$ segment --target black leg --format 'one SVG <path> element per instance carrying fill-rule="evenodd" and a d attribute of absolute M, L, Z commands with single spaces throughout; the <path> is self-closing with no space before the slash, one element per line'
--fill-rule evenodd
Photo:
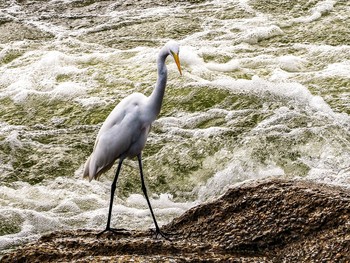
<path fill-rule="evenodd" d="M 152 209 L 151 204 L 148 197 L 147 191 L 144 180 L 143 171 L 142 167 L 141 154 L 140 154 L 136 157 L 138 157 L 139 166 L 141 179 L 142 189 L 142 190 L 144 194 L 150 210 L 155 226 L 156 230 L 155 231 L 156 236 L 160 235 L 161 236 L 166 239 L 169 240 L 169 239 L 166 235 L 166 234 L 161 231 L 158 225 Z"/>
<path fill-rule="evenodd" d="M 118 231 L 117 230 L 110 227 L 111 217 L 113 205 L 114 195 L 115 193 L 117 180 L 120 172 L 123 161 L 123 159 L 120 159 L 119 162 L 115 177 L 112 183 L 111 188 L 111 193 L 109 211 L 108 218 L 107 222 L 106 229 L 99 233 L 98 232 L 98 236 L 99 236 L 105 232 L 109 231 L 114 232 Z"/>

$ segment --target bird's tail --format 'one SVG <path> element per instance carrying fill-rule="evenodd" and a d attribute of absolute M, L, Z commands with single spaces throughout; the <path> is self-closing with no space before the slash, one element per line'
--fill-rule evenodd
<path fill-rule="evenodd" d="M 90 176 L 90 171 L 89 169 L 91 156 L 89 156 L 84 166 L 84 169 L 83 178 L 89 178 L 89 181 L 93 180 L 92 179 Z"/>

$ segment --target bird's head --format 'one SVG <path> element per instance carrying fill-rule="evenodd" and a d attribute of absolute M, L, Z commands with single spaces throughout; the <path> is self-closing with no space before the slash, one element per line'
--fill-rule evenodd
<path fill-rule="evenodd" d="M 179 45 L 176 41 L 172 40 L 168 42 L 167 42 L 166 46 L 168 50 L 170 56 L 171 55 L 173 57 L 178 68 L 180 75 L 182 75 L 181 67 L 179 57 Z"/>

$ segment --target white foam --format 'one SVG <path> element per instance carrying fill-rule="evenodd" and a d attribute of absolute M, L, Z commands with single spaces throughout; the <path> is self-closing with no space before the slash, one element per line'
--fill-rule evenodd
<path fill-rule="evenodd" d="M 88 98 L 76 98 L 74 101 L 78 102 L 80 104 L 84 107 L 90 108 L 91 107 L 103 105 L 106 105 L 107 103 L 106 101 L 98 97 L 90 97 Z"/>
<path fill-rule="evenodd" d="M 306 63 L 305 59 L 291 55 L 286 55 L 288 56 L 283 56 L 278 58 L 278 60 L 280 68 L 286 71 L 291 72 L 299 72 L 303 70 L 304 70 L 304 64 Z"/>
<path fill-rule="evenodd" d="M 23 13 L 22 9 L 20 5 L 18 5 L 17 1 L 13 0 L 10 0 L 6 6 L 7 7 L 1 10 L 6 13 L 11 15 L 11 17 L 15 18 L 17 14 Z"/>
<path fill-rule="evenodd" d="M 323 16 L 321 15 L 323 15 L 327 14 L 333 10 L 334 6 L 337 2 L 338 1 L 332 0 L 324 0 L 326 1 L 318 2 L 315 7 L 311 9 L 311 13 L 309 16 L 305 16 L 292 19 L 291 21 L 297 23 L 309 23 L 317 20 Z"/>
<path fill-rule="evenodd" d="M 186 46 L 181 46 L 180 55 L 181 62 L 185 65 L 187 65 L 193 67 L 203 67 L 205 63 L 204 64 L 204 60 L 200 57 L 198 56 L 197 52 L 193 48 Z"/>
<path fill-rule="evenodd" d="M 229 72 L 234 71 L 240 68 L 239 62 L 236 60 L 231 60 L 225 63 L 220 63 L 210 62 L 206 63 L 198 54 L 197 51 L 190 47 L 184 46 L 185 47 L 181 47 L 180 58 L 182 63 L 187 66 L 191 67 L 193 75 L 194 74 L 199 74 L 202 72 L 214 71 L 221 72 Z"/>
<path fill-rule="evenodd" d="M 253 76 L 252 80 L 248 80 L 240 79 L 236 80 L 231 78 L 220 79 L 210 82 L 212 85 L 216 86 L 229 88 L 233 90 L 249 92 L 259 94 L 273 94 L 281 97 L 288 98 L 293 101 L 298 102 L 306 106 L 310 106 L 314 108 L 319 111 L 322 111 L 327 114 L 334 115 L 333 111 L 328 104 L 324 101 L 322 97 L 312 95 L 308 89 L 304 86 L 299 83 L 295 82 L 272 82 L 262 79 L 257 76 Z"/>
<path fill-rule="evenodd" d="M 224 133 L 231 131 L 231 128 L 213 126 L 204 128 L 197 128 L 198 124 L 210 120 L 215 119 L 219 117 L 226 118 L 228 122 L 232 118 L 228 116 L 234 113 L 231 111 L 220 109 L 211 109 L 205 112 L 182 113 L 175 117 L 162 117 L 158 119 L 155 123 L 157 125 L 157 129 L 161 129 L 166 137 L 176 136 L 180 136 L 202 138 L 208 138 L 214 136 L 218 136 Z"/>
<path fill-rule="evenodd" d="M 165 193 L 158 195 L 160 196 L 152 200 L 152 207 L 154 208 L 165 209 L 165 210 L 170 209 L 179 209 L 183 211 L 188 209 L 194 205 L 196 203 L 192 202 L 185 202 L 183 203 L 179 202 L 175 202 L 172 200 L 173 198 L 171 194 L 166 194 Z M 126 204 L 133 207 L 137 207 L 148 208 L 148 206 L 146 200 L 144 196 L 140 194 L 131 194 L 126 200 Z"/>
<path fill-rule="evenodd" d="M 84 95 L 86 92 L 86 88 L 85 88 L 78 84 L 73 82 L 64 82 L 59 84 L 49 93 L 52 93 L 54 98 L 60 97 L 61 98 L 65 97 L 66 98 L 72 98 L 77 96 Z"/>
<path fill-rule="evenodd" d="M 2 250 L 14 245 L 18 245 L 34 239 L 40 234 L 61 229 L 77 228 L 91 228 L 102 229 L 105 225 L 107 218 L 110 193 L 110 181 L 101 182 L 95 181 L 89 182 L 85 180 L 60 177 L 54 180 L 35 185 L 19 182 L 12 187 L 4 186 L 0 186 L 1 195 L 0 200 L 0 204 L 6 204 L 6 207 L 0 207 L 0 219 L 12 222 L 21 230 L 17 233 L 0 236 L 0 249 Z M 134 228 L 144 229 L 148 227 L 153 227 L 153 222 L 145 199 L 142 195 L 132 194 L 124 201 L 116 196 L 112 223 L 119 227 Z M 162 194 L 156 198 L 150 198 L 151 203 L 160 225 L 169 222 L 172 218 L 181 214 L 195 204 L 194 202 L 176 202 L 172 200 L 172 196 L 168 194 Z"/>
<path fill-rule="evenodd" d="M 256 179 L 268 177 L 275 177 L 284 176 L 284 171 L 279 167 L 274 164 L 258 167 L 250 161 L 249 162 L 250 154 L 245 150 L 236 149 L 234 155 L 235 156 L 230 162 L 228 166 L 223 170 L 216 173 L 213 177 L 208 180 L 206 184 L 199 189 L 198 194 L 198 199 L 202 202 L 211 198 L 214 198 L 221 194 L 225 193 L 226 191 L 236 183 L 237 183 L 251 179 Z"/>
<path fill-rule="evenodd" d="M 251 28 L 249 27 L 245 29 L 245 31 L 241 37 L 240 36 L 241 41 L 243 41 L 250 44 L 255 44 L 262 40 L 264 40 L 277 36 L 282 35 L 284 34 L 283 30 L 279 27 L 275 25 L 272 25 L 268 26 L 264 26 Z"/>
<path fill-rule="evenodd" d="M 229 72 L 237 70 L 240 68 L 238 61 L 234 60 L 230 60 L 229 62 L 220 64 L 218 63 L 207 63 L 207 66 L 206 66 L 209 70 L 216 71 L 225 72 Z"/>
<path fill-rule="evenodd" d="M 12 150 L 15 150 L 16 148 L 20 148 L 22 147 L 22 143 L 18 138 L 19 134 L 18 130 L 15 130 L 11 131 L 9 135 L 6 137 L 5 142 L 9 143 L 10 146 Z"/>
<path fill-rule="evenodd" d="M 1 90 L 0 97 L 10 97 L 17 103 L 23 103 L 29 94 L 36 94 L 41 96 L 45 96 L 53 98 L 57 97 L 64 98 L 70 98 L 83 95 L 88 88 L 85 83 L 77 83 L 72 81 L 58 82 L 57 79 L 60 76 L 73 76 L 83 74 L 84 70 L 80 69 L 76 66 L 77 58 L 69 56 L 57 51 L 52 51 L 43 53 L 31 51 L 25 54 L 23 60 L 24 61 L 30 61 L 16 67 L 7 67 L 0 75 L 0 86 L 7 87 Z"/>
<path fill-rule="evenodd" d="M 325 69 L 320 72 L 319 71 L 316 75 L 320 77 L 333 77 L 338 76 L 336 77 L 350 78 L 350 61 L 344 61 L 342 62 L 329 64 Z"/>
<path fill-rule="evenodd" d="M 239 0 L 239 5 L 244 8 L 244 11 L 245 9 L 248 13 L 255 14 L 256 12 L 249 4 L 250 0 Z"/>

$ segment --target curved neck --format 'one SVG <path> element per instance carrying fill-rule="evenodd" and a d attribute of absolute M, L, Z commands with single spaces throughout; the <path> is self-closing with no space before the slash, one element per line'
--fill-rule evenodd
<path fill-rule="evenodd" d="M 169 54 L 166 48 L 164 46 L 159 53 L 157 60 L 157 66 L 158 76 L 155 88 L 149 98 L 150 100 L 150 105 L 152 112 L 154 115 L 154 120 L 159 115 L 161 108 L 166 86 L 167 78 L 167 68 L 165 64 L 166 59 Z"/>

